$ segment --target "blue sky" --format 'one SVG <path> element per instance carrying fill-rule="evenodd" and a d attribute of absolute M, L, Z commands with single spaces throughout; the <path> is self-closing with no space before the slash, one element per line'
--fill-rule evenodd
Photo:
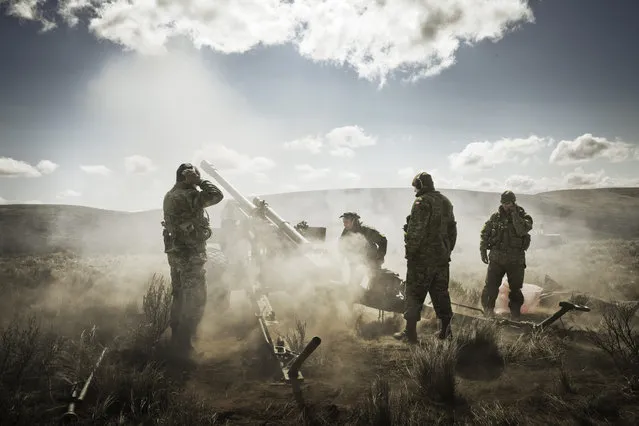
<path fill-rule="evenodd" d="M 218 166 L 234 185 L 247 194 L 344 187 L 407 187 L 418 169 L 432 172 L 437 187 L 530 193 L 563 188 L 619 186 L 638 186 L 639 92 L 639 52 L 631 43 L 639 38 L 636 20 L 639 3 L 622 0 L 484 1 L 450 0 L 446 9 L 437 8 L 434 1 L 398 0 L 379 1 L 257 0 L 236 3 L 183 0 L 172 2 L 139 2 L 135 7 L 122 0 L 105 3 L 87 0 L 47 2 L 0 0 L 0 201 L 11 203 L 67 203 L 122 210 L 158 209 L 180 162 L 207 159 Z"/>

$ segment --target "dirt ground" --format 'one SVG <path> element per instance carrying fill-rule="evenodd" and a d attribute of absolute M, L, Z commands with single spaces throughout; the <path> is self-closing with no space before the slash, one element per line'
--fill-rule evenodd
<path fill-rule="evenodd" d="M 562 336 L 561 327 L 539 344 L 542 348 L 529 348 L 533 353 L 520 355 L 509 361 L 500 356 L 490 348 L 470 347 L 460 352 L 456 368 L 457 392 L 461 399 L 450 406 L 445 406 L 429 420 L 439 419 L 444 424 L 462 423 L 479 424 L 546 424 L 552 423 L 571 424 L 635 424 L 639 410 L 635 408 L 636 398 L 623 394 L 624 383 L 608 356 L 581 336 Z M 309 359 L 303 369 L 306 381 L 303 387 L 304 398 L 322 424 L 348 424 L 358 422 L 359 411 L 377 377 L 385 379 L 397 390 L 410 387 L 411 354 L 416 349 L 397 341 L 388 335 L 399 322 L 391 316 L 386 327 L 377 322 L 376 314 L 368 310 L 368 324 L 386 329 L 387 333 L 373 339 L 365 338 L 347 327 L 324 334 L 322 346 Z M 233 424 L 300 424 L 299 409 L 293 400 L 291 388 L 270 377 L 260 366 L 264 361 L 259 354 L 260 333 L 250 333 L 242 339 L 231 336 L 201 341 L 198 348 L 201 352 L 188 380 L 189 387 L 207 398 L 219 413 L 220 418 Z M 502 347 L 512 347 L 518 342 L 524 347 L 532 344 L 517 330 L 504 329 L 499 331 Z M 435 321 L 430 320 L 421 325 L 421 345 L 434 344 Z M 457 327 L 468 326 L 468 318 L 458 318 Z M 563 321 L 569 328 L 572 321 Z"/>
<path fill-rule="evenodd" d="M 437 325 L 430 311 L 420 324 L 421 345 L 408 347 L 390 336 L 404 325 L 401 316 L 387 313 L 382 323 L 377 311 L 337 298 L 326 303 L 292 303 L 288 294 L 272 294 L 271 301 L 285 338 L 296 350 L 316 335 L 323 341 L 303 366 L 303 406 L 294 399 L 291 386 L 280 382 L 277 368 L 273 368 L 255 315 L 242 292 L 233 293 L 230 309 L 222 316 L 208 309 L 192 360 L 179 360 L 165 355 L 161 348 L 166 332 L 152 343 L 114 344 L 134 328 L 162 322 L 161 296 L 152 316 L 145 309 L 151 283 L 167 283 L 160 278 L 167 273 L 162 257 L 83 258 L 61 255 L 57 256 L 3 258 L 0 264 L 4 297 L 2 301 L 3 346 L 0 355 L 2 409 L 15 424 L 54 424 L 66 407 L 52 396 L 51 382 L 59 383 L 61 394 L 70 393 L 70 385 L 58 379 L 60 369 L 76 368 L 76 378 L 86 378 L 97 350 L 77 352 L 80 333 L 96 325 L 100 333 L 95 347 L 108 343 L 112 348 L 88 390 L 86 402 L 78 406 L 78 413 L 84 424 L 230 424 L 245 425 L 324 424 L 411 424 L 638 424 L 639 389 L 637 364 L 639 341 L 634 318 L 626 331 L 619 330 L 618 340 L 626 340 L 614 349 L 627 352 L 615 358 L 592 339 L 606 334 L 601 322 L 603 312 L 569 313 L 544 334 L 533 334 L 514 328 L 473 320 L 463 308 L 456 308 L 453 340 L 443 343 L 432 337 Z M 60 339 L 44 369 L 46 350 L 27 338 L 25 317 L 32 313 L 43 320 L 44 327 Z M 472 290 L 450 286 L 453 300 L 469 299 Z M 10 333 L 11 321 L 18 318 L 19 332 Z M 23 363 L 25 353 L 36 354 Z M 31 374 L 41 378 L 25 380 Z"/>

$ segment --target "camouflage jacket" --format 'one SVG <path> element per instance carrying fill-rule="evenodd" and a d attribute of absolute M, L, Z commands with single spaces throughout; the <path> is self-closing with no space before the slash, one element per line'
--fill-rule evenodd
<path fill-rule="evenodd" d="M 425 189 L 418 192 L 412 206 L 410 214 L 407 218 L 407 223 L 405 227 L 405 240 L 406 258 L 417 260 L 421 263 L 436 266 L 447 265 L 450 261 L 450 256 L 455 247 L 457 239 L 457 226 L 453 210 L 453 206 L 449 199 L 438 191 Z"/>
<path fill-rule="evenodd" d="M 217 204 L 224 198 L 222 192 L 209 181 L 203 180 L 199 185 L 202 190 L 198 191 L 195 186 L 179 182 L 174 185 L 166 194 L 163 200 L 165 249 L 166 253 L 185 250 L 195 250 L 203 253 L 206 248 L 206 240 L 212 235 L 208 217 L 204 209 Z"/>
<path fill-rule="evenodd" d="M 356 257 L 360 254 L 368 260 L 384 260 L 387 250 L 387 238 L 374 228 L 364 225 L 360 225 L 350 230 L 344 229 L 340 237 L 340 251 L 350 257 Z M 357 236 L 362 236 L 365 242 L 363 246 L 357 242 Z"/>
<path fill-rule="evenodd" d="M 516 205 L 516 213 L 509 214 L 500 206 L 497 212 L 493 213 L 485 223 L 480 234 L 480 251 L 491 250 L 491 257 L 493 252 L 516 255 L 522 255 L 529 247 L 531 240 L 529 232 L 533 226 L 533 218 L 521 207 Z"/>

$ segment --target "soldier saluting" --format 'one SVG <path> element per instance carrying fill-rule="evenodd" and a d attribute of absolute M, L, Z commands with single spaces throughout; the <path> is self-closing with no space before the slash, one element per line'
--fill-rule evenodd
<path fill-rule="evenodd" d="M 530 232 L 533 226 L 533 219 L 522 207 L 516 204 L 516 195 L 511 191 L 506 191 L 501 194 L 500 205 L 497 212 L 493 213 L 485 224 L 480 235 L 480 249 L 481 259 L 488 267 L 484 286 L 481 297 L 481 302 L 485 315 L 492 316 L 502 279 L 506 274 L 510 290 L 509 295 L 509 308 L 513 319 L 518 319 L 524 299 L 521 289 L 523 285 L 526 265 L 525 252 L 529 248 L 531 240 Z"/>

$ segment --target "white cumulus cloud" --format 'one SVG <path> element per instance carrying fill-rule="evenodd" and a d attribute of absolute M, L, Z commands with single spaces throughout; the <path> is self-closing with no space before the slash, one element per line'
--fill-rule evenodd
<path fill-rule="evenodd" d="M 110 175 L 112 172 L 109 168 L 103 165 L 81 165 L 80 168 L 82 171 L 88 174 L 102 175 L 105 176 Z"/>
<path fill-rule="evenodd" d="M 53 173 L 59 166 L 49 160 L 42 160 L 34 166 L 26 162 L 6 157 L 0 157 L 0 177 L 40 177 L 44 175 Z"/>
<path fill-rule="evenodd" d="M 619 162 L 631 159 L 635 159 L 639 158 L 639 150 L 631 144 L 621 141 L 611 141 L 602 137 L 596 137 L 589 133 L 586 133 L 573 140 L 564 140 L 560 141 L 550 155 L 550 162 L 556 164 L 561 165 L 581 163 L 597 159 L 606 159 L 612 162 Z"/>
<path fill-rule="evenodd" d="M 132 155 L 124 158 L 125 169 L 127 173 L 132 174 L 137 174 L 142 175 L 150 173 L 156 170 L 156 167 L 151 159 L 145 156 L 139 155 Z"/>
<path fill-rule="evenodd" d="M 346 170 L 334 170 L 328 167 L 317 167 L 307 164 L 297 164 L 294 168 L 297 173 L 297 178 L 299 182 L 305 184 L 304 189 L 348 188 L 354 185 L 359 185 L 362 181 L 362 176 L 358 173 Z M 300 189 L 300 184 L 295 186 Z"/>
<path fill-rule="evenodd" d="M 353 172 L 346 171 L 342 171 L 338 173 L 337 178 L 341 181 L 345 182 L 347 184 L 352 184 L 359 183 L 361 180 L 361 175 L 357 173 Z"/>
<path fill-rule="evenodd" d="M 79 192 L 71 189 L 67 189 L 67 190 L 59 192 L 55 197 L 59 199 L 74 198 L 80 197 L 82 194 Z"/>
<path fill-rule="evenodd" d="M 404 167 L 406 168 L 402 168 L 397 171 L 398 176 L 402 179 L 409 179 L 414 177 L 417 173 L 412 167 Z"/>
<path fill-rule="evenodd" d="M 587 172 L 582 167 L 578 167 L 571 171 L 562 173 L 559 177 L 537 177 L 525 175 L 511 175 L 504 180 L 496 179 L 481 179 L 477 181 L 471 181 L 463 179 L 454 179 L 448 182 L 450 188 L 473 190 L 484 190 L 498 192 L 508 189 L 517 193 L 532 194 L 541 192 L 565 189 L 578 189 L 612 187 L 635 187 L 639 186 L 639 178 L 616 177 L 608 175 L 604 170 L 600 170 L 593 172 Z"/>
<path fill-rule="evenodd" d="M 522 162 L 526 161 L 530 156 L 539 152 L 553 143 L 552 139 L 532 135 L 526 138 L 504 138 L 494 142 L 486 141 L 469 143 L 461 152 L 453 153 L 448 156 L 451 168 L 456 171 L 471 172 L 477 172 L 491 169 L 497 166 L 505 163 Z"/>
<path fill-rule="evenodd" d="M 315 181 L 323 179 L 329 176 L 331 172 L 331 168 L 316 168 L 308 164 L 295 165 L 295 169 L 299 174 L 299 179 L 302 181 Z"/>
<path fill-rule="evenodd" d="M 306 150 L 314 154 L 319 154 L 324 146 L 328 147 L 330 155 L 338 157 L 354 157 L 356 149 L 376 145 L 377 141 L 377 137 L 367 134 L 361 126 L 351 125 L 335 128 L 324 135 L 318 136 L 307 135 L 302 138 L 286 142 L 282 145 L 285 149 L 294 150 Z"/>
<path fill-rule="evenodd" d="M 198 168 L 202 160 L 206 160 L 219 170 L 222 175 L 251 175 L 256 182 L 268 182 L 268 172 L 272 170 L 277 164 L 271 159 L 263 156 L 251 156 L 244 154 L 220 144 L 207 144 L 198 149 L 194 155 L 193 164 Z"/>
<path fill-rule="evenodd" d="M 506 188 L 516 192 L 522 192 L 527 193 L 536 190 L 539 184 L 539 180 L 525 175 L 512 175 L 505 180 L 505 186 Z"/>
<path fill-rule="evenodd" d="M 302 138 L 291 141 L 285 142 L 283 145 L 285 149 L 294 150 L 303 150 L 308 151 L 314 154 L 319 154 L 323 145 L 323 140 L 319 137 L 307 136 Z"/>
<path fill-rule="evenodd" d="M 45 19 L 42 10 L 56 10 L 59 20 L 73 27 L 86 19 L 89 30 L 98 38 L 109 40 L 126 48 L 147 54 L 162 53 L 171 39 L 177 37 L 189 39 L 197 48 L 207 47 L 223 53 L 243 53 L 258 46 L 293 45 L 302 56 L 314 61 L 351 66 L 362 78 L 383 83 L 391 74 L 401 72 L 412 80 L 437 74 L 455 63 L 457 51 L 462 43 L 470 45 L 488 40 L 497 41 L 520 25 L 534 21 L 533 13 L 526 0 L 449 0 L 445 2 L 434 0 L 297 0 L 293 1 L 271 0 L 229 0 L 207 1 L 197 0 L 151 1 L 112 0 L 108 1 L 86 0 L 49 1 L 45 0 L 0 0 L 9 4 L 9 13 L 22 18 L 41 21 L 47 30 L 55 24 L 51 20 Z"/>

